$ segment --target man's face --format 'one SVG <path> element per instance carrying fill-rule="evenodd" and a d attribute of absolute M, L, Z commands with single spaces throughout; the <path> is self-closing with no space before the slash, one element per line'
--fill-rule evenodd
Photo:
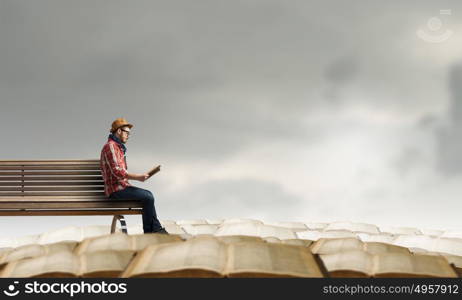
<path fill-rule="evenodd" d="M 123 126 L 125 127 L 122 127 L 117 130 L 119 137 L 119 139 L 123 142 L 121 143 L 126 143 L 128 140 L 130 133 L 130 128 L 127 126 Z"/>

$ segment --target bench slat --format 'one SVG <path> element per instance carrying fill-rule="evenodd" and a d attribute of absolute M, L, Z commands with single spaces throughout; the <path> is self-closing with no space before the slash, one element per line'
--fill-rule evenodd
<path fill-rule="evenodd" d="M 40 196 L 14 196 L 0 197 L 0 202 L 31 201 L 47 202 L 60 201 L 75 201 L 79 200 L 84 201 L 94 201 L 109 200 L 105 195 L 98 196 L 90 195 L 91 196 L 85 195 L 64 196 L 62 195 L 42 195 Z"/>
<path fill-rule="evenodd" d="M 25 176 L 21 177 L 17 176 L 17 177 L 0 176 L 0 182 L 7 181 L 23 181 L 27 182 L 32 181 L 62 181 L 66 180 L 73 181 L 103 181 L 103 180 L 102 176 Z"/>
<path fill-rule="evenodd" d="M 12 202 L 11 199 L 3 199 L 5 198 L 0 199 L 0 206 L 4 203 L 19 203 L 17 204 L 26 203 L 47 203 L 45 204 L 54 203 L 64 203 L 83 202 L 89 203 L 94 202 L 98 202 L 107 201 L 105 202 L 113 201 L 106 198 L 101 197 L 97 198 L 78 198 L 74 197 L 66 199 L 67 198 L 52 200 L 31 200 L 26 197 L 22 197 L 25 199 L 16 199 Z"/>
<path fill-rule="evenodd" d="M 38 202 L 0 202 L 0 210 L 5 209 L 53 209 L 86 208 L 142 208 L 142 203 L 139 201 L 115 201 L 105 200 L 107 201 L 90 202 L 86 202 L 82 201 L 78 202 L 54 202 L 48 203 Z"/>
<path fill-rule="evenodd" d="M 76 165 L 95 164 L 99 164 L 100 160 L 98 159 L 93 159 L 91 160 L 0 160 L 0 165 L 33 165 L 54 164 L 63 164 Z"/>
<path fill-rule="evenodd" d="M 33 182 L 26 181 L 22 182 L 0 182 L 0 186 L 75 186 L 90 185 L 94 185 L 103 186 L 105 182 L 101 181 L 92 181 L 84 182 L 78 181 L 60 182 L 56 181 L 40 182 Z"/>
<path fill-rule="evenodd" d="M 89 209 L 87 210 L 79 210 L 74 210 L 28 210 L 24 211 L 18 210 L 0 210 L 0 216 L 60 216 L 93 215 L 135 215 L 142 214 L 142 210 L 138 209 L 114 209 L 102 210 L 104 209 L 96 210 Z"/>
<path fill-rule="evenodd" d="M 11 176 L 34 175 L 32 176 L 41 175 L 97 175 L 101 176 L 101 170 L 97 170 L 99 171 L 61 171 L 35 172 L 27 172 L 29 171 L 21 172 L 0 172 L 0 176 Z"/>
<path fill-rule="evenodd" d="M 52 192 L 54 193 L 48 192 L 2 192 L 4 193 L 0 193 L 0 197 L 21 196 L 29 197 L 34 196 L 105 196 L 104 192 Z"/>
<path fill-rule="evenodd" d="M 52 186 L 44 187 L 30 187 L 26 186 L 24 187 L 0 187 L 0 195 L 2 195 L 1 192 L 22 191 L 48 191 L 52 192 L 57 191 L 103 191 L 105 187 L 99 186 L 83 186 L 56 187 Z"/>
<path fill-rule="evenodd" d="M 100 170 L 100 168 L 99 164 L 97 165 L 90 165 L 86 166 L 80 165 L 51 165 L 31 166 L 0 166 L 0 170 Z"/>

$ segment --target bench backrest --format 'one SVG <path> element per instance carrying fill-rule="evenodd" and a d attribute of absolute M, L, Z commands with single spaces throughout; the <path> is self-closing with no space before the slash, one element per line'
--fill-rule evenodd
<path fill-rule="evenodd" d="M 51 196 L 74 197 L 97 198 L 105 198 L 104 191 L 104 184 L 100 168 L 99 160 L 94 159 L 91 160 L 0 160 L 0 198 L 11 197 L 32 197 Z"/>

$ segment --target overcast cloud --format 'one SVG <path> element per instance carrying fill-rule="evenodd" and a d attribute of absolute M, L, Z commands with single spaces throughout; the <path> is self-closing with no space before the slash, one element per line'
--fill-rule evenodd
<path fill-rule="evenodd" d="M 156 207 L 161 219 L 178 219 L 236 217 L 283 221 L 356 221 L 377 224 L 442 229 L 460 229 L 462 178 L 462 53 L 461 1 L 273 1 L 48 1 L 2 0 L 0 4 L 0 120 L 3 129 L 0 159 L 98 158 L 112 120 L 123 115 L 135 125 L 128 146 L 128 168 L 134 172 L 143 172 L 159 162 L 164 170 L 148 182 L 133 184 L 151 189 L 156 197 Z M 76 224 L 110 224 L 110 217 L 1 217 L 0 234 L 16 235 L 30 234 Z M 453 34 L 441 43 L 428 42 L 432 37 L 444 35 L 449 29 Z M 130 216 L 129 224 L 142 222 L 140 216 Z M 451 14 L 439 14 L 442 9 L 450 9 Z M 428 35 L 427 39 L 419 37 L 418 30 Z"/>

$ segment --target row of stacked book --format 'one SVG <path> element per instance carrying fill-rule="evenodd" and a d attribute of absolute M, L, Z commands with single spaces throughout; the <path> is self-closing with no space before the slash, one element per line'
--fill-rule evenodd
<path fill-rule="evenodd" d="M 381 228 L 368 224 L 345 222 L 320 223 L 284 222 L 272 223 L 246 219 L 216 220 L 161 221 L 171 235 L 155 234 L 143 234 L 140 224 L 129 228 L 129 234 L 120 233 L 108 234 L 108 226 L 69 227 L 35 236 L 16 238 L 0 238 L 0 277 L 220 277 L 445 277 L 462 277 L 462 239 L 457 231 L 424 231 L 413 228 Z"/>

